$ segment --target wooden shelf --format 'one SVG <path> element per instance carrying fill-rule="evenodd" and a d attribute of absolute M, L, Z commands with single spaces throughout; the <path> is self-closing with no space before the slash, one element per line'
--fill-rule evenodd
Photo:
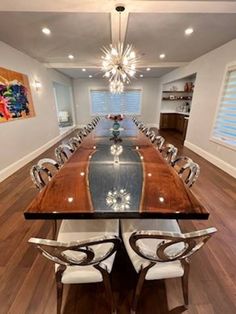
<path fill-rule="evenodd" d="M 161 91 L 164 93 L 193 93 L 193 91 Z"/>
<path fill-rule="evenodd" d="M 192 101 L 192 97 L 191 99 L 184 99 L 186 98 L 178 99 L 163 99 L 162 97 L 162 101 Z"/>

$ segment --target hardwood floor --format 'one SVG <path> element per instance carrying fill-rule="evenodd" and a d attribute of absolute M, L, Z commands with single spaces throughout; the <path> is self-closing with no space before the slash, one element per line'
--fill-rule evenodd
<path fill-rule="evenodd" d="M 211 239 L 203 249 L 192 258 L 190 274 L 190 304 L 188 310 L 183 309 L 183 299 L 179 279 L 171 279 L 164 281 L 145 282 L 139 305 L 138 314 L 160 314 L 175 313 L 204 314 L 236 314 L 236 180 L 180 144 L 179 138 L 175 133 L 163 132 L 167 140 L 177 146 L 180 153 L 189 156 L 200 165 L 201 171 L 200 177 L 192 190 L 197 197 L 210 212 L 210 218 L 206 221 L 180 221 L 183 230 L 187 231 L 214 226 L 218 229 L 218 233 Z M 51 225 L 49 221 L 24 221 L 23 211 L 38 192 L 34 187 L 30 179 L 29 170 L 33 161 L 0 184 L 0 313 L 26 314 L 51 314 L 56 313 L 56 297 L 53 265 L 48 261 L 40 256 L 37 251 L 28 245 L 27 241 L 31 236 L 46 237 L 51 237 Z M 63 314 L 69 314 L 77 313 L 84 314 L 109 314 L 109 309 L 102 284 L 77 285 L 66 286 L 63 298 Z M 118 306 L 118 314 L 129 314 L 132 290 L 136 282 L 137 276 L 124 250 L 121 249 L 116 258 L 112 274 L 113 288 Z M 39 157 L 53 157 L 53 147 Z"/>

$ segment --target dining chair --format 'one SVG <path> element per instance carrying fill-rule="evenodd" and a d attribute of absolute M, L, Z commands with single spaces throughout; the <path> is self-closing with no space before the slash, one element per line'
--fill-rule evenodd
<path fill-rule="evenodd" d="M 122 236 L 125 247 L 134 268 L 138 275 L 138 279 L 132 302 L 131 311 L 132 314 L 136 313 L 138 303 L 142 288 L 145 280 L 156 280 L 181 277 L 184 300 L 186 307 L 189 303 L 188 292 L 189 268 L 190 268 L 189 259 L 195 253 L 204 245 L 217 230 L 214 228 L 210 228 L 186 233 L 182 233 L 176 220 L 148 219 L 138 219 L 136 220 L 122 220 L 121 223 Z"/>
<path fill-rule="evenodd" d="M 165 140 L 165 138 L 159 135 L 156 135 L 158 136 L 154 136 L 156 137 L 151 139 L 152 143 L 155 143 L 158 149 L 158 150 L 162 151 L 161 150 L 163 147 Z"/>
<path fill-rule="evenodd" d="M 188 186 L 188 187 L 192 187 L 193 185 L 196 181 L 199 176 L 200 172 L 200 167 L 197 163 L 193 162 L 191 158 L 184 156 L 179 156 L 181 157 L 177 157 L 172 163 L 172 165 L 179 175 L 184 181 Z"/>
<path fill-rule="evenodd" d="M 55 264 L 55 274 L 57 294 L 57 314 L 61 313 L 62 300 L 63 294 L 63 288 L 65 284 L 78 284 L 103 282 L 106 290 L 107 298 L 110 304 L 112 314 L 116 314 L 116 308 L 112 291 L 110 279 L 110 275 L 117 250 L 121 241 L 118 236 L 119 232 L 119 220 L 97 220 L 95 224 L 93 220 L 63 220 L 58 233 L 57 241 L 37 238 L 33 238 L 29 239 L 29 243 L 35 246 L 43 256 Z"/>
<path fill-rule="evenodd" d="M 90 123 L 87 124 L 87 129 L 89 129 L 90 133 L 94 128 L 94 126 Z"/>
<path fill-rule="evenodd" d="M 67 145 L 71 146 L 72 150 L 73 150 L 75 151 L 79 146 L 81 142 L 80 139 L 77 138 L 77 137 L 73 137 L 71 138 L 67 141 Z"/>
<path fill-rule="evenodd" d="M 70 145 L 66 144 L 62 144 L 55 149 L 55 154 L 56 158 L 61 166 L 62 165 L 69 159 L 69 158 L 72 154 L 74 151 L 74 150 Z"/>
<path fill-rule="evenodd" d="M 156 133 L 152 130 L 150 130 L 148 135 L 146 134 L 151 141 L 152 141 L 152 139 L 156 137 Z"/>
<path fill-rule="evenodd" d="M 178 150 L 174 145 L 170 144 L 166 144 L 164 147 L 160 148 L 161 153 L 164 159 L 170 164 L 172 164 L 176 158 L 177 156 Z"/>
<path fill-rule="evenodd" d="M 75 135 L 75 136 L 79 142 L 79 144 L 81 144 L 83 140 L 83 136 L 79 130 Z"/>
<path fill-rule="evenodd" d="M 48 181 L 50 181 L 53 176 L 54 172 L 59 170 L 60 166 L 59 163 L 54 160 L 50 158 L 42 158 L 44 159 L 40 159 L 37 164 L 32 166 L 30 170 L 30 175 L 33 182 L 36 187 L 40 190 L 46 185 Z"/>

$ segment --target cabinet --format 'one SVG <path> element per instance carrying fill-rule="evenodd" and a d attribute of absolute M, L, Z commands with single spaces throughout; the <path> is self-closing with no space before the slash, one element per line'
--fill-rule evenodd
<path fill-rule="evenodd" d="M 186 126 L 184 125 L 186 124 L 185 117 L 188 115 L 185 115 L 177 113 L 161 113 L 160 120 L 160 129 L 172 129 L 176 130 L 181 133 L 183 133 Z"/>
<path fill-rule="evenodd" d="M 176 116 L 175 118 L 176 114 L 174 113 L 161 113 L 160 120 L 160 129 L 175 129 L 176 127 Z"/>
<path fill-rule="evenodd" d="M 176 114 L 175 120 L 176 118 L 176 130 L 180 132 L 181 133 L 183 133 L 184 127 L 185 116 L 180 114 Z"/>
<path fill-rule="evenodd" d="M 188 124 L 188 115 L 181 114 L 177 113 L 161 113 L 160 118 L 160 129 L 170 129 L 175 130 L 180 133 L 181 133 L 181 137 L 183 143 L 184 142 L 186 135 L 187 128 Z"/>

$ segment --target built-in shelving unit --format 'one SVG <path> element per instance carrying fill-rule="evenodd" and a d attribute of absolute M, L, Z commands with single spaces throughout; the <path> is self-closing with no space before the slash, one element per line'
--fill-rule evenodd
<path fill-rule="evenodd" d="M 190 114 L 195 81 L 196 75 L 191 76 L 167 83 L 163 85 L 161 110 L 160 117 L 160 129 L 171 129 L 182 134 L 182 141 L 184 142 L 187 129 L 188 125 L 188 118 Z"/>
<path fill-rule="evenodd" d="M 193 93 L 193 91 L 170 91 L 169 91 L 166 90 L 161 92 L 165 93 Z"/>

